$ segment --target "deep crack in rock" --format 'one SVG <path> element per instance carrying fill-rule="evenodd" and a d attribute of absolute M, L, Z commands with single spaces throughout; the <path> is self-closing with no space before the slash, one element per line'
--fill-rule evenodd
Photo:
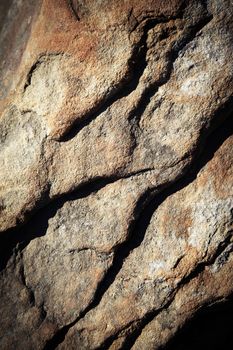
<path fill-rule="evenodd" d="M 155 211 L 170 195 L 175 193 L 193 182 L 199 172 L 212 158 L 215 152 L 228 137 L 232 135 L 233 129 L 232 119 L 230 116 L 221 126 L 212 133 L 206 141 L 205 145 L 198 162 L 194 163 L 193 168 L 186 177 L 179 180 L 173 185 L 162 191 L 157 196 L 150 191 L 144 194 L 137 204 L 135 211 L 135 220 L 129 230 L 131 233 L 129 239 L 116 249 L 115 255 L 113 263 L 97 290 L 93 301 L 82 314 L 79 318 L 70 324 L 63 327 L 47 344 L 44 350 L 55 349 L 64 340 L 65 336 L 70 329 L 92 309 L 96 307 L 100 302 L 103 296 L 116 278 L 121 268 L 124 261 L 134 249 L 140 245 L 143 239 L 151 218 Z M 137 328 L 129 335 L 123 348 L 130 349 L 141 332 L 144 327 L 162 310 L 170 305 L 176 292 L 166 305 L 159 310 L 153 310 L 146 315 L 142 320 L 138 320 Z M 181 286 L 187 283 L 203 271 L 205 267 L 212 264 L 227 246 L 232 236 L 230 231 L 227 240 L 221 243 L 210 261 L 198 264 L 192 272 L 181 281 L 177 289 Z M 109 338 L 98 349 L 107 350 L 122 330 L 122 328 L 117 334 Z M 134 236 L 132 231 L 136 231 Z"/>
<path fill-rule="evenodd" d="M 37 7 L 15 0 L 6 8 L 7 14 L 1 26 L 0 43 L 5 52 L 0 57 L 0 74 L 3 90 L 0 97 L 0 166 L 2 170 L 0 176 L 0 301 L 1 314 L 0 327 L 0 349 L 66 349 L 159 349 L 171 344 L 171 340 L 199 310 L 229 298 L 233 291 L 233 234 L 232 170 L 233 56 L 232 45 L 233 33 L 232 18 L 233 8 L 229 0 L 220 3 L 216 0 L 187 2 L 182 0 L 137 2 L 133 0 L 117 3 L 113 1 L 70 1 L 40 0 Z"/>

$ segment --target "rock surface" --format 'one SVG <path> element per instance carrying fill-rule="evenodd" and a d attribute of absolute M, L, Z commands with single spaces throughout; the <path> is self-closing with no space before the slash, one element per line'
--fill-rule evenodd
<path fill-rule="evenodd" d="M 177 0 L 118 1 L 108 0 L 44 0 L 27 3 L 17 0 L 1 3 L 5 15 L 0 17 L 0 89 L 0 243 L 1 247 L 0 304 L 0 349 L 158 349 L 165 346 L 198 310 L 228 299 L 233 292 L 233 190 L 233 139 L 232 135 L 233 91 L 233 6 L 230 0 L 187 1 Z"/>

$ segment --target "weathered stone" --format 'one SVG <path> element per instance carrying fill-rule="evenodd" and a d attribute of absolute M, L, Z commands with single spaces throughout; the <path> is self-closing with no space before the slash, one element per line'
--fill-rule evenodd
<path fill-rule="evenodd" d="M 153 215 L 142 242 L 140 246 L 131 251 L 114 281 L 96 308 L 92 310 L 70 330 L 65 341 L 59 348 L 69 348 L 69 336 L 72 343 L 75 336 L 80 348 L 91 349 L 97 348 L 110 337 L 117 334 L 135 322 L 142 319 L 148 314 L 164 308 L 174 298 L 175 292 L 179 290 L 181 300 L 183 304 L 183 295 L 179 289 L 183 284 L 186 278 L 200 265 L 207 266 L 202 274 L 209 276 L 210 284 L 207 279 L 206 290 L 197 302 L 205 304 L 205 300 L 216 295 L 216 300 L 232 292 L 232 276 L 228 273 L 229 281 L 220 289 L 214 290 L 212 284 L 216 280 L 213 276 L 219 269 L 222 263 L 228 271 L 230 262 L 228 257 L 233 247 L 232 236 L 232 223 L 233 193 L 224 177 L 219 178 L 219 174 L 223 173 L 227 169 L 226 177 L 233 176 L 232 167 L 232 158 L 233 138 L 231 137 L 226 141 L 213 158 L 200 172 L 193 182 L 167 198 L 158 208 Z M 216 184 L 219 180 L 223 185 L 220 197 Z M 213 170 L 214 165 L 219 169 L 219 173 Z M 192 302 L 192 298 L 190 295 L 187 301 Z M 216 283 L 222 283 L 218 279 L 217 273 Z M 220 255 L 219 248 L 223 250 Z M 192 307 L 188 312 L 192 313 Z"/>
<path fill-rule="evenodd" d="M 29 4 L 16 0 L 0 5 L 6 15 L 0 15 L 0 45 L 4 48 L 0 53 L 1 92 L 0 97 L 0 235 L 2 254 L 0 285 L 1 294 L 0 349 L 95 349 L 99 348 L 120 349 L 158 349 L 166 344 L 197 311 L 205 306 L 227 298 L 232 292 L 232 224 L 233 220 L 232 163 L 232 133 L 233 53 L 233 7 L 230 0 L 186 1 L 141 1 L 43 0 Z M 14 30 L 20 21 L 19 32 Z"/>

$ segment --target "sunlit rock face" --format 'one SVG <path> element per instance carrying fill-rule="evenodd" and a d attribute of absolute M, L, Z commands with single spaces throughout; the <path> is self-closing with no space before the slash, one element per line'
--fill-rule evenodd
<path fill-rule="evenodd" d="M 177 0 L 168 1 L 58 0 L 25 1 L 13 0 L 0 5 L 0 66 L 0 245 L 1 249 L 0 300 L 0 349 L 7 349 L 159 349 L 168 345 L 177 333 L 200 309 L 228 299 L 233 291 L 233 214 L 232 167 L 233 139 L 232 135 L 233 91 L 233 6 L 230 0 L 185 1 Z"/>

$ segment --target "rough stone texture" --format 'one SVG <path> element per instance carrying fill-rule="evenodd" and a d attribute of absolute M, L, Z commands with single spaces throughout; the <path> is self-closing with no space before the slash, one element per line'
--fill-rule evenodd
<path fill-rule="evenodd" d="M 175 0 L 120 1 L 106 0 L 46 0 L 27 2 L 14 0 L 1 3 L 0 50 L 0 243 L 1 247 L 0 304 L 0 349 L 158 349 L 165 346 L 198 310 L 229 298 L 233 292 L 233 193 L 232 189 L 233 169 L 232 104 L 233 84 L 233 6 L 230 0 L 187 1 Z"/>

